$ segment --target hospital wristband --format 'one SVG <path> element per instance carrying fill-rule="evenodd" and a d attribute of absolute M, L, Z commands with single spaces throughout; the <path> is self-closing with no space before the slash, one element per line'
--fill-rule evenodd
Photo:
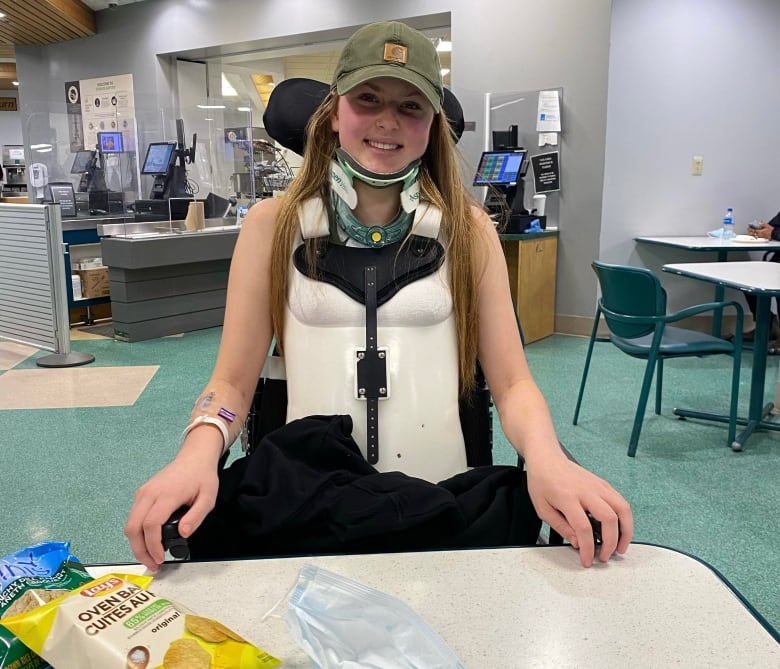
<path fill-rule="evenodd" d="M 223 438 L 223 445 L 221 455 L 224 455 L 228 450 L 231 444 L 229 439 L 228 428 L 222 420 L 211 416 L 197 416 L 184 430 L 182 436 L 184 438 L 195 428 L 204 424 L 212 425 L 218 428 Z"/>

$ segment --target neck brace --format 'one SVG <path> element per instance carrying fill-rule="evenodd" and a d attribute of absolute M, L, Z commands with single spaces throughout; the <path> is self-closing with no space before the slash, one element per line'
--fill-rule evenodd
<path fill-rule="evenodd" d="M 350 184 L 355 177 L 373 187 L 380 188 L 403 182 L 405 190 L 415 180 L 419 171 L 420 159 L 414 161 L 401 170 L 393 173 L 378 173 L 367 169 L 341 148 L 336 148 L 336 159 L 338 163 L 350 178 Z"/>
<path fill-rule="evenodd" d="M 405 236 L 419 202 L 419 183 L 417 178 L 419 170 L 419 160 L 413 162 L 403 170 L 395 173 L 382 175 L 368 171 L 341 149 L 336 150 L 336 160 L 331 162 L 331 187 L 337 224 L 349 237 L 366 246 L 378 248 L 401 240 Z M 352 184 L 355 178 L 373 187 L 382 188 L 402 182 L 402 190 L 400 196 L 400 211 L 394 219 L 384 226 L 365 226 L 355 217 L 353 211 L 357 207 L 358 196 Z"/>

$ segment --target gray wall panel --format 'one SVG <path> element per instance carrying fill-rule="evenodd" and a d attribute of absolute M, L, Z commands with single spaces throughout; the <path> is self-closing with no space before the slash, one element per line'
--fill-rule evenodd
<path fill-rule="evenodd" d="M 228 279 L 228 271 L 205 273 L 148 280 L 142 270 L 136 270 L 131 273 L 138 275 L 138 279 L 132 282 L 111 281 L 110 286 L 112 301 L 125 302 L 154 299 L 217 289 L 226 290 Z"/>
<path fill-rule="evenodd" d="M 172 297 L 134 302 L 120 302 L 112 301 L 112 312 L 114 320 L 125 323 L 136 322 L 179 315 L 220 308 L 224 309 L 226 292 L 222 290 L 215 290 Z"/>
<path fill-rule="evenodd" d="M 173 334 L 219 326 L 223 323 L 224 315 L 224 308 L 214 309 L 156 319 L 152 320 L 127 323 L 114 319 L 114 331 L 117 338 L 129 341 L 138 341 L 167 336 Z"/>
<path fill-rule="evenodd" d="M 52 291 L 54 270 L 50 265 L 49 212 L 42 206 L 0 204 L 0 337 L 21 341 L 49 350 L 55 350 L 57 346 L 57 321 Z"/>

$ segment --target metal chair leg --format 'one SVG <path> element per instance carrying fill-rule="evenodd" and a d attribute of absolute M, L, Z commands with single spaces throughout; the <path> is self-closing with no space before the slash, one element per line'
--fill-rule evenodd
<path fill-rule="evenodd" d="M 628 450 L 628 457 L 634 457 L 636 452 L 650 390 L 655 370 L 657 355 L 654 350 L 648 358 L 647 364 L 644 376 L 641 390 Z"/>
<path fill-rule="evenodd" d="M 582 377 L 573 419 L 573 424 L 577 425 L 580 410 L 591 359 L 594 344 L 596 339 L 599 322 L 601 314 L 601 309 L 597 308 L 591 335 L 586 356 L 586 359 Z"/>
<path fill-rule="evenodd" d="M 730 407 L 729 416 L 727 445 L 735 450 L 741 450 L 742 446 L 735 441 L 736 437 L 738 402 L 740 378 L 741 366 L 741 353 L 742 347 L 735 342 L 733 353 L 733 363 Z"/>

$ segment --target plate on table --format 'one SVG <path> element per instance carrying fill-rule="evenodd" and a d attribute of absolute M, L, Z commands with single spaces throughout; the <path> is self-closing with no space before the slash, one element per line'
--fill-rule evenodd
<path fill-rule="evenodd" d="M 732 238 L 731 241 L 737 243 L 756 243 L 758 244 L 767 243 L 769 240 L 763 238 L 753 237 L 749 235 L 744 235 L 740 234 Z"/>

